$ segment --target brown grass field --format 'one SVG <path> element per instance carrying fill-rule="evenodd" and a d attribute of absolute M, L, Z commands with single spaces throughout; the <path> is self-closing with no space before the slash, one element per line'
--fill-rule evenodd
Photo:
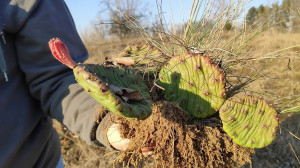
<path fill-rule="evenodd" d="M 300 46 L 280 52 L 281 56 L 289 56 L 291 59 L 282 59 L 278 58 L 265 60 L 259 63 L 267 69 L 264 71 L 265 77 L 255 81 L 250 84 L 246 89 L 260 91 L 260 96 L 265 98 L 269 102 L 275 105 L 285 99 L 294 99 L 300 96 Z M 267 147 L 257 150 L 252 159 L 252 166 L 246 165 L 243 167 L 268 168 L 273 168 L 277 167 L 284 168 L 295 168 L 300 167 L 300 114 L 293 115 L 280 115 L 281 126 L 276 139 Z M 81 167 L 88 168 L 122 167 L 122 165 L 114 161 L 118 155 L 118 151 L 110 151 L 103 147 L 88 146 L 77 136 L 72 134 L 65 128 L 61 127 L 59 123 L 55 122 L 54 125 L 57 129 L 61 137 L 62 151 L 65 168 L 73 167 L 77 168 Z M 252 48 L 250 55 L 259 57 L 260 55 L 300 44 L 300 34 L 282 33 L 268 31 L 258 36 L 247 47 Z M 90 55 L 88 62 L 93 62 L 101 63 L 105 57 L 117 56 L 123 48 L 128 44 L 136 43 L 143 41 L 140 39 L 129 39 L 124 41 L 112 40 L 107 40 L 85 43 Z M 294 105 L 300 105 L 297 101 Z"/>

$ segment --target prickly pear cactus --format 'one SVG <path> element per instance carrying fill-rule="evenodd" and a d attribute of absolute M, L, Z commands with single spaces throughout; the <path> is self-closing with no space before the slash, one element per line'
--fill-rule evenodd
<path fill-rule="evenodd" d="M 125 70 L 121 68 L 117 67 L 99 65 L 85 64 L 80 64 L 73 69 L 76 81 L 94 98 L 102 105 L 111 111 L 118 115 L 123 116 L 127 118 L 133 118 L 144 119 L 148 117 L 151 113 L 151 108 L 152 104 L 151 99 L 147 86 L 144 84 L 143 79 L 139 74 L 134 74 L 133 70 Z"/>
<path fill-rule="evenodd" d="M 134 45 L 129 45 L 123 49 L 123 50 L 117 58 L 112 58 L 112 61 L 121 64 L 128 66 L 132 66 L 136 68 L 143 68 L 143 71 L 153 71 L 161 65 L 165 63 L 167 61 L 167 57 L 162 54 L 162 52 L 152 46 L 151 46 L 147 44 L 138 44 L 140 45 L 132 44 Z"/>
<path fill-rule="evenodd" d="M 225 101 L 223 105 L 220 110 L 220 118 L 222 119 L 224 131 L 238 144 L 245 147 L 256 148 L 261 148 L 266 146 L 270 144 L 274 139 L 276 135 L 278 125 L 278 121 L 277 114 L 276 110 L 263 99 L 251 96 L 235 96 Z"/>
<path fill-rule="evenodd" d="M 162 68 L 159 75 L 160 77 L 160 84 L 165 90 L 165 96 L 169 101 L 178 103 L 180 106 L 182 108 L 190 115 L 197 118 L 205 118 L 214 114 L 217 112 L 225 100 L 226 97 L 225 92 L 225 85 L 224 76 L 218 66 L 213 63 L 209 58 L 200 54 L 198 55 L 193 55 L 188 54 L 184 55 L 180 55 L 172 58 L 167 65 Z"/>
<path fill-rule="evenodd" d="M 58 39 L 52 39 L 49 43 L 50 48 L 54 57 L 64 64 L 73 69 L 76 81 L 94 98 L 103 106 L 109 110 L 119 115 L 128 118 L 146 119 L 151 113 L 151 109 L 152 103 L 151 98 L 146 85 L 144 84 L 143 79 L 139 74 L 137 74 L 132 70 L 126 70 L 119 67 L 116 67 L 104 65 L 80 64 L 76 64 L 72 59 L 65 45 Z"/>

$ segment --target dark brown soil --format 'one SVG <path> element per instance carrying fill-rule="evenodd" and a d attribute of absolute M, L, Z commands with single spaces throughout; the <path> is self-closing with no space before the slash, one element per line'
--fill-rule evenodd
<path fill-rule="evenodd" d="M 128 161 L 137 167 L 140 160 L 147 161 L 142 154 L 141 149 L 146 146 L 153 147 L 153 151 L 154 167 L 221 167 L 240 167 L 247 163 L 251 163 L 251 154 L 253 154 L 253 150 L 244 148 L 234 143 L 223 130 L 219 119 L 215 117 L 212 119 L 198 120 L 196 121 L 191 118 L 175 104 L 167 102 L 156 102 L 153 106 L 153 114 L 147 119 L 143 121 L 128 120 L 121 118 L 115 116 L 116 122 L 122 123 L 121 132 L 124 137 L 132 139 L 127 152 L 125 152 L 118 157 L 120 161 Z"/>

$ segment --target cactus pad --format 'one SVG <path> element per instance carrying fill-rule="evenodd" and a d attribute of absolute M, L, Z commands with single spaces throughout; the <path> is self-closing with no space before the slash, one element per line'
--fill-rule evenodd
<path fill-rule="evenodd" d="M 151 105 L 152 104 L 151 97 L 141 75 L 137 73 L 132 70 L 124 69 L 119 67 L 115 67 L 107 65 L 85 64 L 77 64 L 73 61 L 69 52 L 67 48 L 61 40 L 57 38 L 54 38 L 49 41 L 49 46 L 52 53 L 55 58 L 73 70 L 75 77 L 76 81 L 94 98 L 103 106 L 109 110 L 121 116 L 128 118 L 140 119 L 144 119 L 148 117 L 152 112 Z"/>
<path fill-rule="evenodd" d="M 256 148 L 261 148 L 266 146 L 270 144 L 274 139 L 276 135 L 278 124 L 277 114 L 276 110 L 263 99 L 251 96 L 235 96 L 225 101 L 224 105 L 220 108 L 220 118 L 222 119 L 224 131 L 238 144 L 245 147 Z"/>
<path fill-rule="evenodd" d="M 138 69 L 141 68 L 145 71 L 154 71 L 162 65 L 167 61 L 167 57 L 162 54 L 162 52 L 152 46 L 151 46 L 147 44 L 138 44 L 140 45 L 132 44 L 134 45 L 129 45 L 123 49 L 118 58 L 112 58 L 112 61 L 121 64 L 128 66 L 132 66 Z"/>
<path fill-rule="evenodd" d="M 84 64 L 80 64 L 73 69 L 76 81 L 94 98 L 103 106 L 109 110 L 119 115 L 128 118 L 146 119 L 151 113 L 151 105 L 152 103 L 150 94 L 148 92 L 148 87 L 144 84 L 143 79 L 139 74 L 135 74 L 132 70 L 126 70 L 119 67 L 107 66 L 102 65 Z"/>
<path fill-rule="evenodd" d="M 220 71 L 218 66 L 213 63 L 209 58 L 200 54 L 196 55 L 187 54 L 185 55 L 180 55 L 172 58 L 167 65 L 162 68 L 160 72 L 160 84 L 165 90 L 165 96 L 169 101 L 178 103 L 181 108 L 182 108 L 190 115 L 197 118 L 205 118 L 212 115 L 216 113 L 222 105 L 225 100 L 225 85 L 224 76 L 222 72 Z"/>

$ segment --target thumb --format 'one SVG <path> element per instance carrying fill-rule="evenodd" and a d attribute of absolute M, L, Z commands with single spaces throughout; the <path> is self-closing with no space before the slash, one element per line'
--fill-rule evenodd
<path fill-rule="evenodd" d="M 130 141 L 130 139 L 122 138 L 120 133 L 119 128 L 119 126 L 121 125 L 113 123 L 115 124 L 112 124 L 109 128 L 107 132 L 107 136 L 108 140 L 111 145 L 112 146 L 116 149 L 118 150 L 122 150 L 124 151 L 128 148 Z"/>

